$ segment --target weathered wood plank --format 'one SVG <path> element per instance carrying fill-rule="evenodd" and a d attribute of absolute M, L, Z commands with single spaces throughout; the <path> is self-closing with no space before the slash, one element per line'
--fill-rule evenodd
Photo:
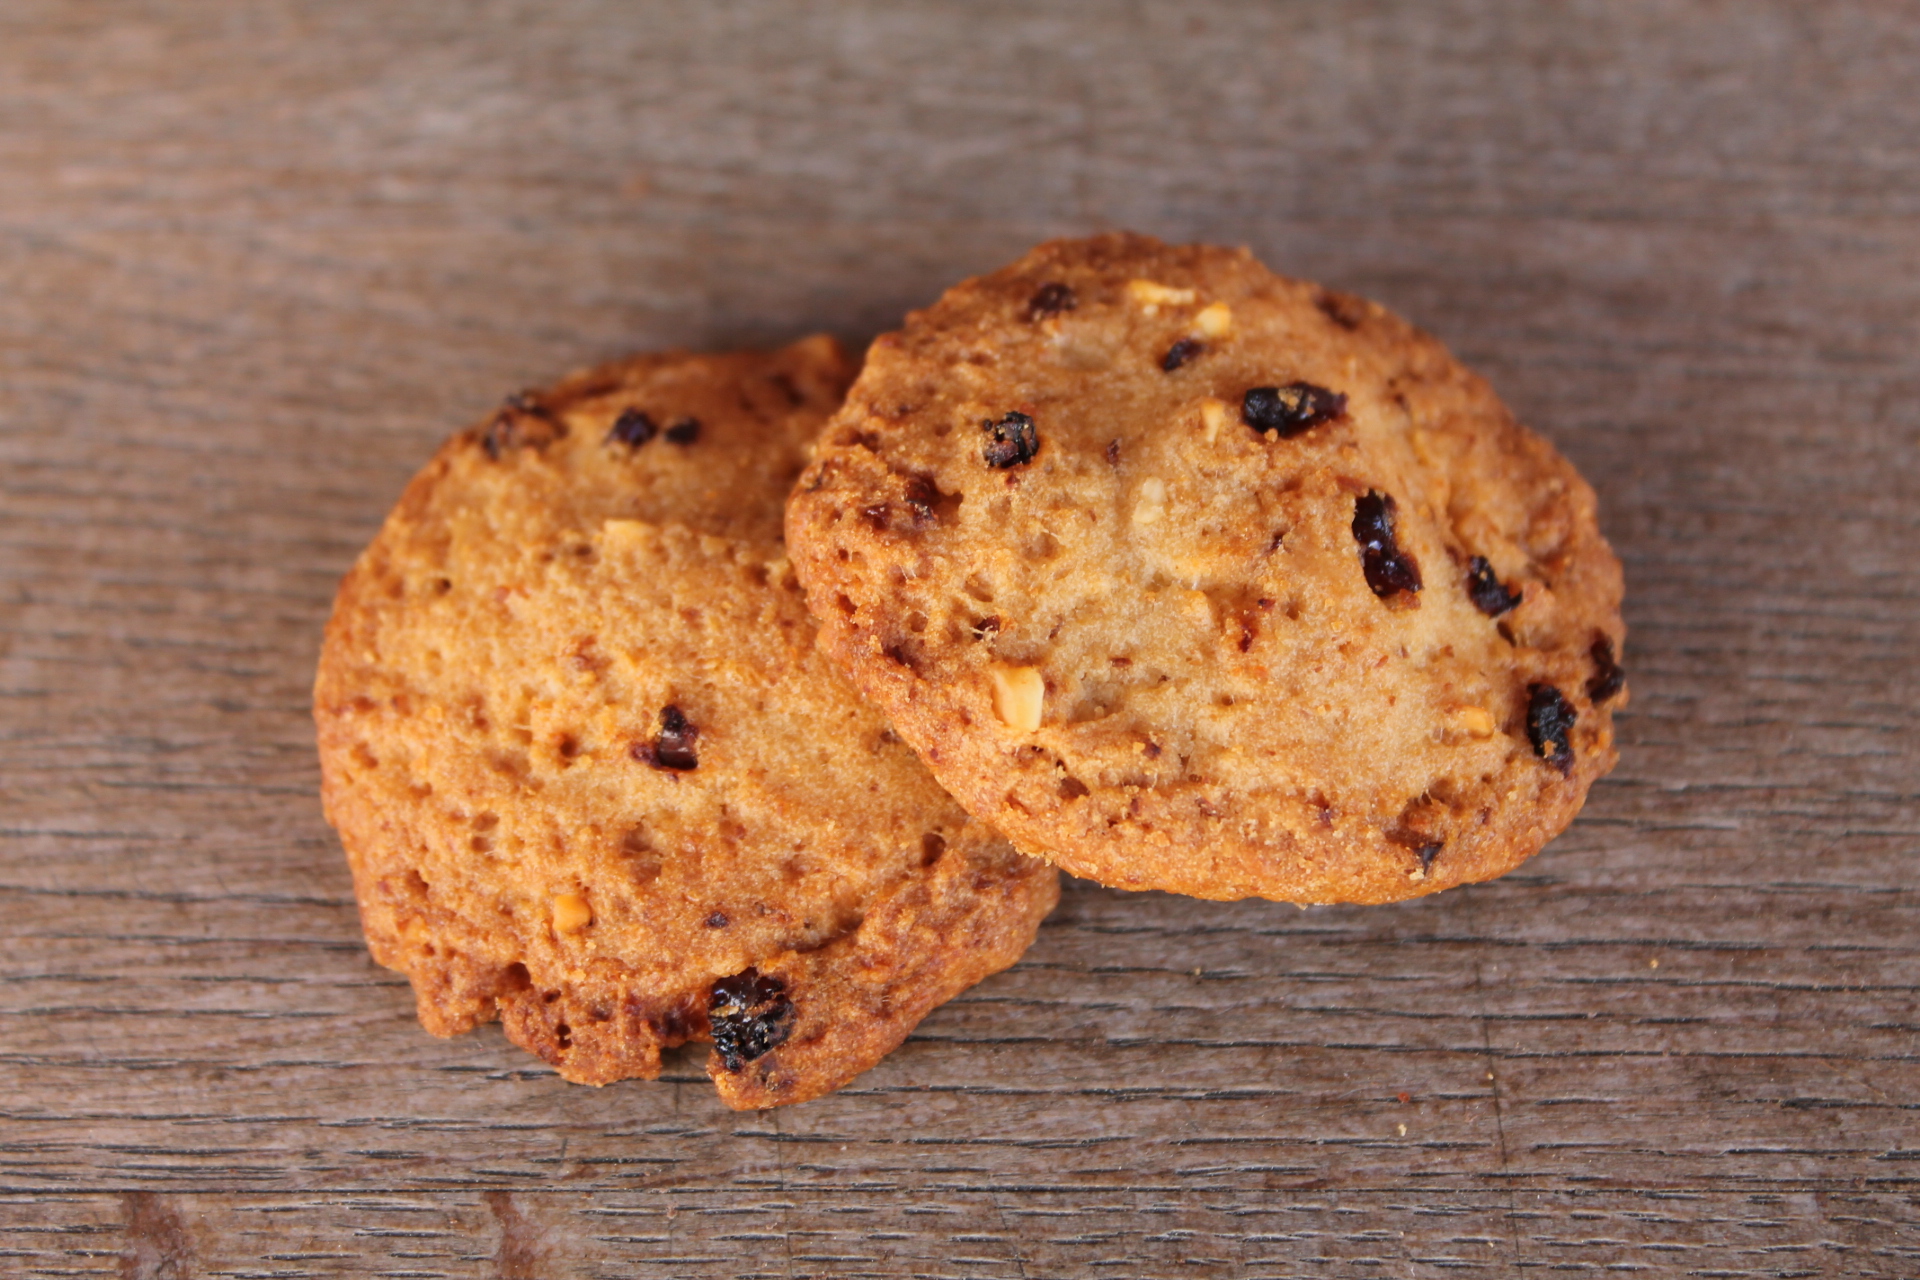
<path fill-rule="evenodd" d="M 1920 1268 L 1920 888 L 1920 95 L 1920 4 L 1367 2 L 644 8 L 600 2 L 181 6 L 20 0 L 0 11 L 0 1271 L 30 1275 L 877 1275 L 1498 1275 L 1545 1271 L 1907 1277 Z M 1573 830 L 1515 876 L 1423 902 L 1366 910 L 1202 903 L 1074 885 L 1026 962 L 935 1014 L 900 1052 L 836 1097 L 768 1116 L 725 1113 L 688 1053 L 656 1084 L 571 1088 L 489 1030 L 443 1044 L 415 1027 L 405 985 L 365 960 L 344 868 L 318 810 L 306 693 L 332 586 L 436 440 L 514 388 L 635 347 L 772 341 L 822 327 L 856 339 L 1041 237 L 1112 225 L 1251 245 L 1277 267 L 1381 298 L 1450 341 L 1593 479 L 1627 570 L 1633 705 L 1618 721 L 1624 759 Z"/>

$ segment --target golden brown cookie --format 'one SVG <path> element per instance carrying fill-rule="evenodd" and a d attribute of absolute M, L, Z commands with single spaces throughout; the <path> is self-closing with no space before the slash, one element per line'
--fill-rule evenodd
<path fill-rule="evenodd" d="M 1434 340 L 1375 305 L 1270 273 L 1246 252 L 1117 235 L 1045 244 L 1008 268 L 962 284 L 877 343 L 788 505 L 789 548 L 827 650 L 970 812 L 1068 870 L 1117 886 L 1223 899 L 1388 902 L 1512 869 L 1573 820 L 1591 783 L 1615 763 L 1610 712 L 1621 703 L 1621 568 L 1599 533 L 1590 486 Z"/>
<path fill-rule="evenodd" d="M 1019 958 L 1057 897 L 1057 875 L 968 817 L 816 651 L 813 627 L 776 537 L 785 488 L 852 372 L 831 340 L 814 339 L 768 354 L 648 357 L 592 371 L 515 400 L 488 422 L 451 440 L 419 475 L 340 588 L 314 690 L 327 813 L 343 838 L 373 957 L 411 978 L 425 1027 L 448 1036 L 499 1016 L 511 1038 L 580 1083 L 659 1075 L 661 1050 L 694 1039 L 714 1042 L 708 1069 L 729 1106 L 766 1107 L 818 1097 L 875 1064 L 933 1007 Z"/>

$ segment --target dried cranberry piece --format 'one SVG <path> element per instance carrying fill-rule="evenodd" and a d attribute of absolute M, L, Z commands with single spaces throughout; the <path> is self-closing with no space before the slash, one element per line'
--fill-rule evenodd
<path fill-rule="evenodd" d="M 1307 382 L 1294 382 L 1280 387 L 1258 387 L 1248 390 L 1243 397 L 1243 421 L 1259 433 L 1275 432 L 1281 438 L 1291 438 L 1342 415 L 1347 405 L 1347 396 Z"/>
<path fill-rule="evenodd" d="M 1576 712 L 1556 687 L 1546 683 L 1533 683 L 1528 686 L 1527 732 L 1530 741 L 1540 757 L 1566 775 L 1570 773 L 1574 758 L 1570 734 L 1576 720 Z"/>
<path fill-rule="evenodd" d="M 661 710 L 660 719 L 661 728 L 649 752 L 650 760 L 656 767 L 679 771 L 689 771 L 697 768 L 698 762 L 695 748 L 699 729 L 690 722 L 680 708 L 669 704 Z"/>
<path fill-rule="evenodd" d="M 630 407 L 621 411 L 605 439 L 606 443 L 619 443 L 635 448 L 645 444 L 658 434 L 657 424 L 648 414 L 637 408 Z"/>
<path fill-rule="evenodd" d="M 1485 557 L 1475 556 L 1470 562 L 1467 589 L 1471 600 L 1480 611 L 1490 617 L 1497 617 L 1515 608 L 1522 598 L 1521 594 L 1511 592 L 1501 583 L 1489 561 Z"/>
<path fill-rule="evenodd" d="M 1050 282 L 1042 286 L 1032 297 L 1027 306 L 1027 318 L 1031 321 L 1037 321 L 1062 312 L 1074 310 L 1078 302 L 1073 290 L 1068 285 L 1058 282 Z"/>
<path fill-rule="evenodd" d="M 683 446 L 691 444 L 698 438 L 702 426 L 698 419 L 684 416 L 667 427 L 663 433 L 666 440 L 674 444 Z"/>
<path fill-rule="evenodd" d="M 1037 453 L 1038 445 L 1037 432 L 1032 417 L 1016 411 L 1007 413 L 998 421 L 984 421 L 982 427 L 990 436 L 983 450 L 983 458 L 988 466 L 998 469 L 1004 469 L 1030 462 Z"/>
<path fill-rule="evenodd" d="M 1598 704 L 1616 696 L 1625 685 L 1625 672 L 1616 659 L 1611 639 L 1604 634 L 1597 634 L 1590 649 L 1590 655 L 1595 667 L 1595 675 L 1588 681 L 1587 690 L 1591 702 Z"/>
<path fill-rule="evenodd" d="M 539 448 L 566 434 L 566 427 L 533 392 L 521 392 L 508 396 L 500 409 L 482 432 L 481 444 L 491 459 L 498 460 L 506 450 L 527 446 Z"/>
<path fill-rule="evenodd" d="M 1182 338 L 1174 343 L 1165 354 L 1161 362 L 1162 371 L 1169 373 L 1174 372 L 1204 351 L 1204 344 L 1194 338 Z"/>
<path fill-rule="evenodd" d="M 1383 599 L 1404 592 L 1419 592 L 1422 584 L 1417 564 L 1412 557 L 1397 547 L 1395 540 L 1395 500 L 1389 495 L 1370 491 L 1357 500 L 1352 526 L 1353 534 L 1360 545 L 1365 579 L 1374 593 Z"/>
<path fill-rule="evenodd" d="M 761 1057 L 787 1040 L 793 1030 L 794 1008 L 781 978 L 763 975 L 751 967 L 736 975 L 716 980 L 710 991 L 708 1017 L 714 1046 L 728 1072 L 739 1072 L 749 1062 Z"/>

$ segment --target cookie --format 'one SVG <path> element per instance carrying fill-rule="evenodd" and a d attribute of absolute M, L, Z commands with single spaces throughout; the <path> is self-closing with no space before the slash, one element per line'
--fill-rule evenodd
<path fill-rule="evenodd" d="M 1620 566 L 1599 532 L 1591 487 L 1434 340 L 1374 304 L 1270 273 L 1248 253 L 1117 234 L 1044 245 L 1006 269 L 962 284 L 877 343 L 788 505 L 788 545 L 827 650 L 962 803 L 1026 850 L 1109 885 L 1223 899 L 1257 896 L 1299 902 L 1388 902 L 1506 873 L 1564 828 L 1615 758 L 1610 715 L 1624 702 Z"/>
<path fill-rule="evenodd" d="M 605 367 L 516 398 L 491 419 L 451 440 L 415 479 L 339 590 L 314 689 L 326 812 L 342 837 L 373 958 L 409 976 L 426 1029 L 448 1037 L 499 1016 L 509 1037 L 579 1083 L 658 1076 L 664 1048 L 710 1040 L 709 1071 L 728 1106 L 753 1109 L 806 1100 L 841 1086 L 899 1044 L 928 1010 L 1019 958 L 1057 897 L 1057 875 L 966 815 L 825 660 L 777 536 L 786 489 L 852 371 L 829 339 L 766 354 L 654 356 Z"/>

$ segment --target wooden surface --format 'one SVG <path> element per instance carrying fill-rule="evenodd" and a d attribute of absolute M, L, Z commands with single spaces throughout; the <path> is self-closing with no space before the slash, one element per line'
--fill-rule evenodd
<path fill-rule="evenodd" d="M 116 4 L 7 0 L 0 33 L 0 1274 L 124 1276 L 1489 1276 L 1531 1274 L 1910 1277 L 1920 1272 L 1920 800 L 1920 5 L 1786 2 L 733 5 L 334 3 Z M 689 1054 L 658 1084 L 569 1087 L 490 1029 L 444 1044 L 417 1029 L 405 985 L 365 959 L 339 849 L 320 816 L 306 692 L 333 585 L 435 441 L 515 388 L 636 347 L 775 341 L 822 326 L 856 339 L 1044 236 L 1112 226 L 1250 245 L 1277 268 L 1378 297 L 1444 337 L 1586 471 L 1627 569 L 1633 707 L 1618 721 L 1623 761 L 1570 833 L 1506 880 L 1394 908 L 1312 909 L 1124 895 L 1076 882 L 1024 963 L 935 1014 L 900 1052 L 835 1098 L 765 1115 L 724 1112 Z"/>

